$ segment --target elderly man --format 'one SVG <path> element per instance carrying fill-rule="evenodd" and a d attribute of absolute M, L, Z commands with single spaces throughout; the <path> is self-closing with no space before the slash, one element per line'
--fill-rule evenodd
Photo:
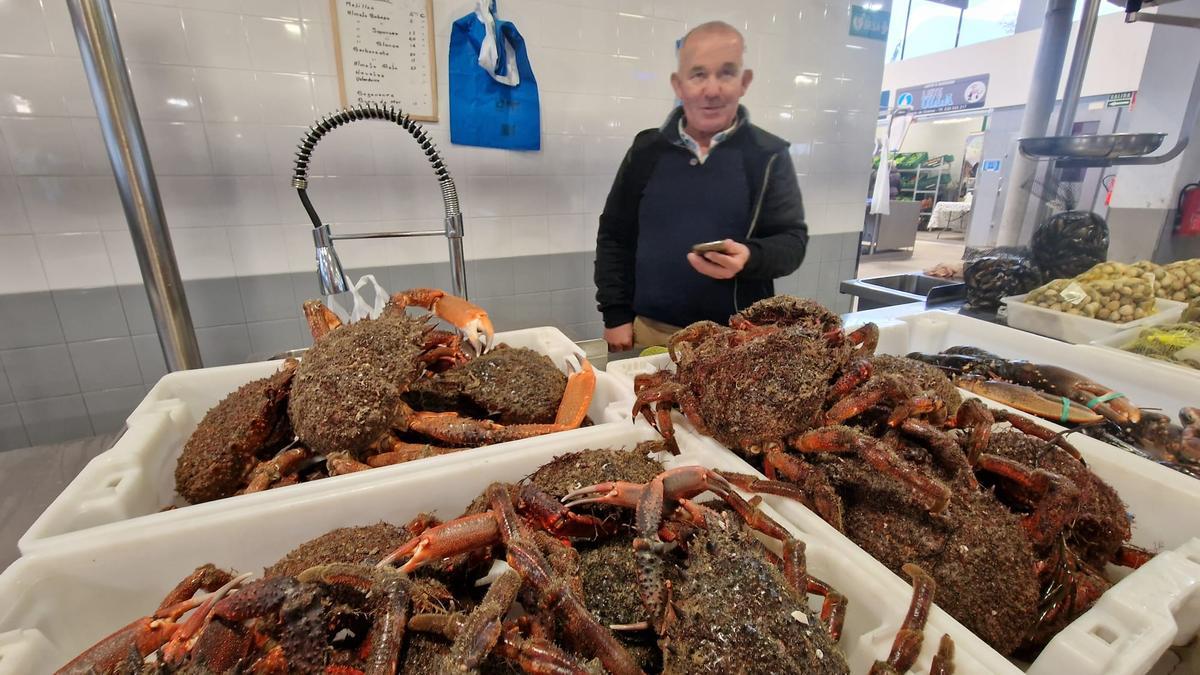
<path fill-rule="evenodd" d="M 598 305 L 604 319 L 606 340 L 611 351 L 662 344 L 679 327 L 704 319 L 725 323 L 732 314 L 774 293 L 773 279 L 792 273 L 802 263 L 808 239 L 799 187 L 785 141 L 751 124 L 746 109 L 738 104 L 752 81 L 753 71 L 743 68 L 744 39 L 736 29 L 720 21 L 699 25 L 685 36 L 678 51 L 678 70 L 669 77 L 680 104 L 661 128 L 639 132 L 619 168 L 599 222 L 595 267 Z"/>

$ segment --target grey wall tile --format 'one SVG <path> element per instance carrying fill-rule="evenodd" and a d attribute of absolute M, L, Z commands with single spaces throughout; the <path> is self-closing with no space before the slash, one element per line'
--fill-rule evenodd
<path fill-rule="evenodd" d="M 280 274 L 245 277 L 238 277 L 238 283 L 247 322 L 264 321 L 282 319 L 295 319 L 302 316 L 301 302 L 297 302 L 290 274 Z"/>
<path fill-rule="evenodd" d="M 510 296 L 515 292 L 514 269 L 513 260 L 509 258 L 491 259 L 467 261 L 468 287 L 473 290 L 473 295 L 480 297 L 491 297 Z"/>
<path fill-rule="evenodd" d="M 195 328 L 240 324 L 244 324 L 246 319 L 236 277 L 232 278 L 191 280 L 184 282 L 184 288 L 193 324 Z"/>
<path fill-rule="evenodd" d="M 0 349 L 7 349 L 45 345 L 65 342 L 56 309 L 50 292 L 40 292 L 5 295 L 0 295 Z"/>
<path fill-rule="evenodd" d="M 80 388 L 86 392 L 138 385 L 143 382 L 131 338 L 111 338 L 107 339 L 72 343 L 68 345 Z"/>
<path fill-rule="evenodd" d="M 12 403 L 15 399 L 9 385 L 7 376 L 2 366 L 0 366 L 0 404 Z"/>
<path fill-rule="evenodd" d="M 351 283 L 356 283 L 364 276 L 369 275 L 373 275 L 378 283 L 389 293 L 403 289 L 394 288 L 393 273 L 394 267 L 381 266 L 381 267 L 360 268 L 346 269 L 345 272 Z M 314 281 L 316 279 L 314 267 Z"/>
<path fill-rule="evenodd" d="M 155 332 L 156 328 L 154 322 L 145 288 L 140 286 L 119 286 L 119 292 L 131 335 L 135 335 Z"/>
<path fill-rule="evenodd" d="M 66 341 L 70 342 L 128 336 L 130 332 L 121 300 L 119 291 L 117 287 L 53 291 L 53 297 Z"/>
<path fill-rule="evenodd" d="M 562 290 L 593 286 L 594 270 L 594 252 L 582 252 L 559 254 L 549 256 L 549 275 L 548 284 L 550 290 Z"/>
<path fill-rule="evenodd" d="M 414 288 L 440 288 L 450 292 L 450 277 L 449 262 L 395 266 L 391 268 L 392 287 L 387 289 L 393 293 Z M 468 274 L 468 288 L 472 295 L 487 296 L 487 292 L 481 292 L 474 288 L 473 279 Z"/>
<path fill-rule="evenodd" d="M 830 306 L 836 301 L 836 297 L 839 293 L 840 279 L 840 273 L 838 262 L 834 261 L 826 261 L 820 265 L 817 283 L 817 292 L 819 297 L 824 298 L 823 304 Z"/>
<path fill-rule="evenodd" d="M 117 431 L 122 427 L 126 419 L 143 398 L 145 394 L 145 387 L 137 386 L 90 392 L 84 394 L 84 400 L 92 425 L 95 434 L 105 434 Z"/>
<path fill-rule="evenodd" d="M 550 293 L 531 293 L 516 295 L 512 297 L 509 309 L 514 329 L 552 325 L 551 298 Z"/>
<path fill-rule="evenodd" d="M 253 355 L 265 359 L 274 354 L 299 347 L 304 346 L 301 334 L 301 327 L 302 321 L 298 319 L 284 319 L 280 320 L 257 322 L 251 322 L 246 325 Z"/>
<path fill-rule="evenodd" d="M 247 329 L 245 324 L 238 325 L 198 328 L 196 332 L 204 367 L 209 367 L 247 362 L 246 361 L 252 352 Z"/>
<path fill-rule="evenodd" d="M 562 326 L 562 330 L 567 337 L 573 341 L 577 341 L 602 338 L 604 329 L 602 322 L 586 322 L 588 323 L 573 324 Z"/>
<path fill-rule="evenodd" d="M 494 327 L 497 332 L 517 329 L 513 319 L 512 304 L 512 295 L 500 297 L 473 297 L 471 301 L 482 307 L 487 313 Z"/>
<path fill-rule="evenodd" d="M 594 296 L 594 290 L 589 288 L 580 288 L 551 292 L 551 312 L 552 324 L 560 326 L 592 322 L 601 320 L 601 314 L 595 309 Z"/>
<path fill-rule="evenodd" d="M 796 280 L 796 294 L 801 297 L 814 297 L 817 291 L 819 272 L 819 263 L 814 260 L 806 260 L 800 267 L 795 274 Z"/>
<path fill-rule="evenodd" d="M 69 396 L 42 399 L 17 403 L 31 445 L 39 445 L 57 443 L 89 436 L 94 434 L 87 408 L 81 395 L 77 394 Z"/>
<path fill-rule="evenodd" d="M 550 290 L 549 256 L 528 256 L 513 259 L 514 287 L 514 292 L 518 294 L 540 292 Z"/>
<path fill-rule="evenodd" d="M 167 372 L 164 357 L 159 339 L 156 333 L 147 335 L 136 335 L 131 338 L 143 384 L 152 386 Z"/>
<path fill-rule="evenodd" d="M 0 405 L 0 450 L 7 450 L 28 447 L 30 444 L 16 404 Z"/>
<path fill-rule="evenodd" d="M 13 395 L 19 401 L 23 401 L 78 393 L 80 389 L 66 344 L 46 346 L 4 351 L 0 353 Z"/>
<path fill-rule="evenodd" d="M 303 302 L 310 299 L 321 299 L 319 286 L 314 264 L 314 268 L 312 272 L 293 273 L 289 275 L 291 279 L 293 289 L 293 293 L 298 307 L 302 306 Z"/>

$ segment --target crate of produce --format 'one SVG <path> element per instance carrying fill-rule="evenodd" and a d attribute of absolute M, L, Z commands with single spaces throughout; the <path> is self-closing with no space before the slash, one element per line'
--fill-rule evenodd
<path fill-rule="evenodd" d="M 1109 337 L 1094 341 L 1089 344 L 1122 356 L 1144 362 L 1168 365 L 1188 374 L 1200 377 L 1200 323 L 1192 322 L 1185 324 L 1157 324 L 1153 326 L 1131 328 Z M 1133 347 L 1140 337 L 1147 341 L 1146 347 L 1149 353 L 1144 353 Z"/>
<path fill-rule="evenodd" d="M 155 521 L 175 522 L 196 513 L 219 511 L 243 501 L 258 504 L 269 502 L 282 492 L 350 489 L 367 474 L 378 472 L 404 473 L 419 465 L 446 462 L 451 455 L 441 455 L 357 473 L 353 473 L 189 506 L 176 492 L 175 471 L 180 453 L 206 412 L 243 384 L 278 372 L 282 362 L 273 361 L 176 372 L 164 376 L 129 417 L 126 432 L 111 449 L 93 459 L 22 536 L 18 545 L 24 554 L 80 536 L 104 538 L 121 527 L 143 527 Z M 499 333 L 496 341 L 514 347 L 524 347 L 548 356 L 561 371 L 567 372 L 569 361 L 577 361 L 583 352 L 556 328 L 544 327 Z M 607 421 L 608 410 L 631 406 L 618 401 L 632 401 L 632 392 L 623 381 L 597 370 L 595 391 L 588 410 L 589 419 L 598 424 Z"/>
<path fill-rule="evenodd" d="M 1141 319 L 1119 323 L 1066 313 L 1033 305 L 1026 302 L 1027 294 L 1002 298 L 1006 310 L 1007 322 L 1010 327 L 1076 344 L 1083 344 L 1108 337 L 1129 328 L 1177 321 L 1185 304 L 1156 298 L 1155 313 Z"/>
<path fill-rule="evenodd" d="M 564 453 L 586 449 L 629 448 L 656 435 L 644 425 L 602 425 L 532 440 L 518 448 L 484 447 L 469 458 L 459 455 L 450 461 L 384 477 L 378 473 L 345 491 L 312 493 L 290 492 L 273 501 L 254 505 L 243 501 L 238 507 L 192 519 L 184 528 L 166 521 L 148 522 L 144 527 L 123 529 L 104 540 L 80 540 L 23 557 L 0 577 L 0 596 L 7 600 L 0 608 L 0 674 L 50 672 L 129 621 L 152 612 L 170 588 L 199 565 L 210 562 L 225 569 L 258 573 L 300 544 L 335 528 L 388 522 L 400 526 L 422 512 L 449 519 L 457 515 L 493 481 L 517 481 Z M 847 542 L 786 520 L 768 507 L 763 510 L 806 544 L 807 570 L 848 596 L 845 626 L 839 645 L 852 673 L 865 673 L 874 660 L 885 658 L 911 598 L 911 588 Z M 955 641 L 956 673 L 1019 673 L 937 607 L 932 608 L 914 672 L 928 672 L 943 633 Z M 697 465 L 742 472 L 750 468 L 727 451 L 689 443 L 681 456 L 657 455 L 666 467 Z M 735 601 L 702 605 L 711 611 L 745 613 L 751 605 Z M 817 621 L 811 614 L 800 620 L 795 609 L 789 616 L 807 625 Z M 814 612 L 822 606 L 819 596 L 808 597 Z M 819 659 L 834 658 L 836 654 L 818 654 Z M 744 621 L 753 627 L 754 616 Z"/>

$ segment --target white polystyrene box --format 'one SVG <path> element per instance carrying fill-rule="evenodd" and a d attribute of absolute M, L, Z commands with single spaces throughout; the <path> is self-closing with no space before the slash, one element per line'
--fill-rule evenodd
<path fill-rule="evenodd" d="M 142 527 L 151 522 L 175 522 L 197 514 L 223 510 L 241 503 L 263 504 L 293 491 L 346 490 L 369 474 L 407 472 L 420 465 L 448 461 L 448 455 L 336 477 L 160 512 L 165 505 L 185 505 L 175 492 L 174 471 L 180 451 L 204 414 L 225 396 L 243 384 L 277 371 L 282 361 L 271 361 L 177 372 L 163 376 L 129 417 L 125 434 L 109 450 L 93 459 L 55 500 L 20 539 L 19 548 L 25 554 L 81 536 L 105 537 L 120 527 Z M 540 327 L 496 334 L 497 340 L 514 347 L 526 347 L 549 356 L 565 372 L 567 359 L 582 358 L 583 352 L 555 327 Z M 588 414 L 597 424 L 607 421 L 606 410 L 632 407 L 632 390 L 616 378 L 598 370 L 596 388 Z"/>
<path fill-rule="evenodd" d="M 365 472 L 367 478 L 336 492 L 289 492 L 272 501 L 211 512 L 188 520 L 185 527 L 163 520 L 149 521 L 142 527 L 116 530 L 106 539 L 80 538 L 24 556 L 0 577 L 0 675 L 45 672 L 62 665 L 108 633 L 153 610 L 166 592 L 179 580 L 205 561 L 240 571 L 258 572 L 299 544 L 336 527 L 372 524 L 381 520 L 402 524 L 418 513 L 432 511 L 444 518 L 454 517 L 492 481 L 515 481 L 564 452 L 603 447 L 629 447 L 657 436 L 645 424 L 604 425 L 530 440 L 521 446 L 481 448 L 471 456 L 453 455 L 451 461 L 424 465 L 403 473 Z M 875 659 L 885 657 L 911 598 L 911 588 L 854 546 L 819 529 L 792 523 L 769 508 L 763 509 L 806 543 L 808 570 L 846 595 L 849 603 L 841 645 L 855 673 L 865 673 Z M 916 672 L 927 672 L 943 632 L 955 639 L 957 672 L 973 674 L 1018 672 L 945 613 L 936 608 L 931 615 Z M 746 473 L 751 468 L 727 450 L 686 440 L 680 457 L 660 456 L 668 467 L 695 464 Z M 821 599 L 812 597 L 814 610 Z"/>

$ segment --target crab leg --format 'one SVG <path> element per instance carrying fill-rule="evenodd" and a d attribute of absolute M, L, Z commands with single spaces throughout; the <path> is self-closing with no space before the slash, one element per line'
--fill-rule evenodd
<path fill-rule="evenodd" d="M 491 349 L 494 344 L 494 328 L 485 310 L 469 301 L 437 289 L 419 288 L 396 293 L 392 296 L 389 304 L 399 309 L 414 305 L 423 307 L 463 332 L 476 352 L 481 354 Z"/>
<path fill-rule="evenodd" d="M 943 634 L 939 642 L 939 647 L 933 659 L 930 671 L 930 675 L 953 675 L 955 669 L 953 664 L 955 649 L 955 645 L 951 637 L 947 634 Z"/>
<path fill-rule="evenodd" d="M 546 424 L 526 424 L 502 425 L 492 421 L 463 417 L 455 413 L 414 412 L 407 422 L 408 429 L 426 435 L 443 442 L 475 446 L 499 443 L 570 430 L 578 427 L 586 416 L 594 391 L 596 381 L 594 369 L 586 359 L 581 359 L 581 370 L 570 375 L 554 423 Z"/>
<path fill-rule="evenodd" d="M 522 637 L 514 624 L 504 624 L 498 634 L 494 650 L 501 656 L 517 664 L 524 672 L 536 675 L 587 675 L 591 672 L 579 663 L 577 659 L 542 637 Z M 412 630 L 436 633 L 456 640 L 462 636 L 469 634 L 469 618 L 465 618 L 460 614 L 417 614 L 409 622 Z"/>
<path fill-rule="evenodd" d="M 877 470 L 887 474 L 911 487 L 916 499 L 932 513 L 942 513 L 950 501 L 950 491 L 945 485 L 906 463 L 881 443 L 847 427 L 832 426 L 807 432 L 792 441 L 790 446 L 802 452 L 815 453 L 827 452 L 845 454 L 856 453 Z"/>
<path fill-rule="evenodd" d="M 320 300 L 308 300 L 303 303 L 303 312 L 314 341 L 319 339 L 342 325 L 341 319 Z"/>
<path fill-rule="evenodd" d="M 923 631 L 931 609 L 936 586 L 935 580 L 916 564 L 904 564 L 903 569 L 912 579 L 913 593 L 909 608 L 901 627 L 894 640 L 891 651 L 886 662 L 876 661 L 869 672 L 873 675 L 879 674 L 907 672 L 915 662 L 919 654 L 924 637 Z"/>
<path fill-rule="evenodd" d="M 248 485 L 242 492 L 247 494 L 265 490 L 276 484 L 285 477 L 295 472 L 298 467 L 313 455 L 307 447 L 299 446 L 282 451 L 269 461 L 262 462 L 253 470 Z"/>
<path fill-rule="evenodd" d="M 1064 438 L 1061 433 L 1056 433 L 1027 418 L 998 409 L 989 409 L 996 421 L 1008 422 L 1013 427 L 1029 435 L 1054 444 L 1064 450 L 1081 463 L 1085 463 L 1082 456 L 1078 450 Z"/>
<path fill-rule="evenodd" d="M 1073 483 L 1059 474 L 1042 469 L 1034 469 L 1010 459 L 990 454 L 983 454 L 976 465 L 977 469 L 989 472 L 1016 486 L 1015 497 L 1021 502 L 1034 504 L 1034 511 L 1022 518 L 1022 525 L 1030 539 L 1037 546 L 1047 546 L 1073 521 L 1078 512 L 1079 490 Z"/>
<path fill-rule="evenodd" d="M 420 459 L 458 452 L 468 448 L 447 448 L 435 446 L 429 444 L 407 443 L 394 438 L 390 438 L 381 444 L 387 451 L 368 457 L 365 463 L 369 466 L 375 468 L 408 462 Z"/>

